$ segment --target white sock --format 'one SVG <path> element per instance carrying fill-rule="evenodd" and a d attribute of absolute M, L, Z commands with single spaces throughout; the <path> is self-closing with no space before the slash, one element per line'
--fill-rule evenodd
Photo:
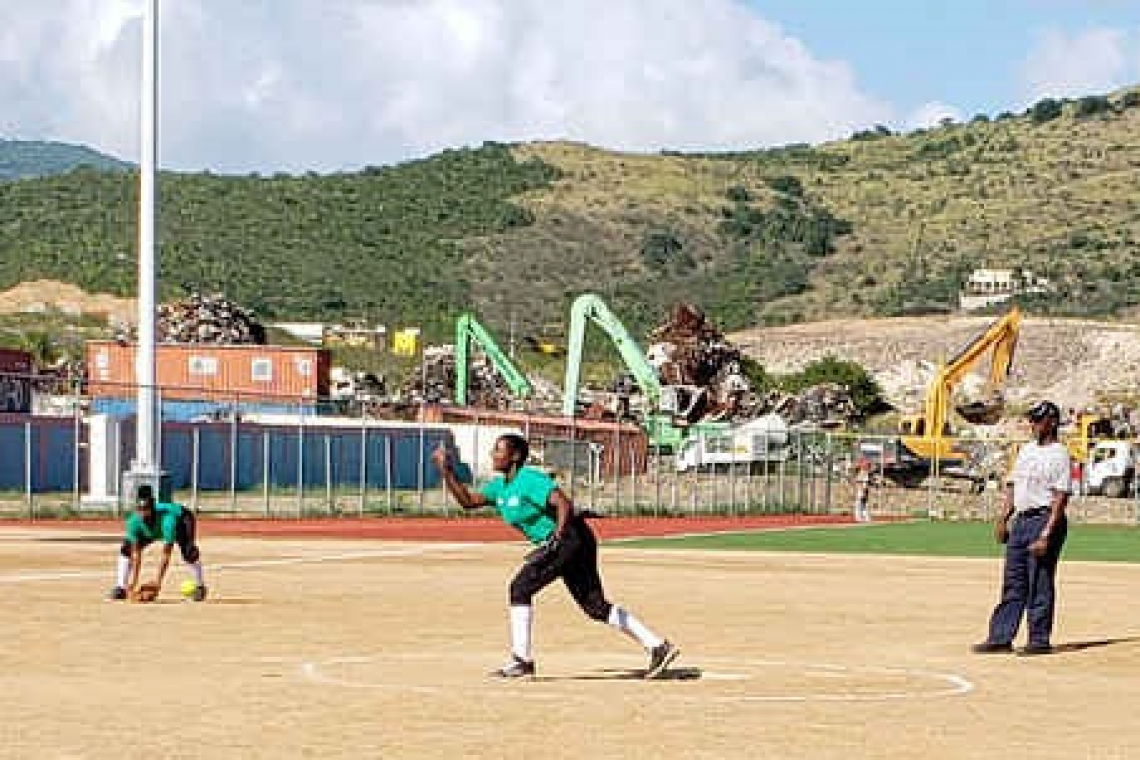
<path fill-rule="evenodd" d="M 198 562 L 190 563 L 189 566 L 194 576 L 195 581 L 198 586 L 204 586 L 204 579 L 202 563 L 199 560 Z"/>
<path fill-rule="evenodd" d="M 615 604 L 611 608 L 607 622 L 638 641 L 643 648 L 651 649 L 661 645 L 663 640 L 644 625 L 629 611 Z"/>
<path fill-rule="evenodd" d="M 131 565 L 130 558 L 124 556 L 120 554 L 118 558 L 117 567 L 117 587 L 122 588 L 126 588 L 129 576 Z"/>
<path fill-rule="evenodd" d="M 532 644 L 531 640 L 533 613 L 533 607 L 529 605 L 512 605 L 509 610 L 510 622 L 511 650 L 514 656 L 527 662 L 532 661 Z"/>

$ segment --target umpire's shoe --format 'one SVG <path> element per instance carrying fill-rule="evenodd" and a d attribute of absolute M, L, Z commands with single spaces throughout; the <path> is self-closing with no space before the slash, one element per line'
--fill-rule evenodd
<path fill-rule="evenodd" d="M 1048 644 L 1036 643 L 1031 643 L 1016 652 L 1020 656 L 1030 656 L 1047 655 L 1051 654 L 1055 651 L 1052 646 Z"/>
<path fill-rule="evenodd" d="M 536 674 L 535 662 L 521 659 L 516 655 L 512 655 L 512 660 L 502 667 L 490 672 L 490 676 L 511 679 L 517 678 L 532 677 Z"/>
<path fill-rule="evenodd" d="M 126 600 L 128 596 L 126 589 L 120 586 L 116 586 L 108 593 L 107 598 L 110 601 L 115 601 Z"/>
<path fill-rule="evenodd" d="M 1013 649 L 1012 645 L 1008 643 L 998 643 L 986 641 L 972 646 L 971 651 L 976 654 L 991 654 L 1012 653 Z"/>
<path fill-rule="evenodd" d="M 668 641 L 664 641 L 660 644 L 650 650 L 650 662 L 645 674 L 645 679 L 652 679 L 660 677 L 665 671 L 668 666 L 679 656 L 680 650 Z"/>

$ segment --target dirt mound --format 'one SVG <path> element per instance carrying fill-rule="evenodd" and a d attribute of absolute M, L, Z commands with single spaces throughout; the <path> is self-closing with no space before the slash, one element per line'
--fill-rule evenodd
<path fill-rule="evenodd" d="M 925 394 L 925 385 L 940 360 L 952 356 L 982 333 L 994 318 L 986 316 L 940 315 L 936 316 L 865 320 L 838 320 L 744 331 L 728 336 L 748 356 L 761 362 L 768 371 L 779 373 L 799 371 L 805 364 L 828 355 L 859 363 L 875 376 L 890 402 L 900 409 L 915 410 Z M 1065 408 L 1094 406 L 1108 398 L 1140 398 L 1140 324 L 1026 317 L 1023 321 L 1011 372 L 1004 391 L 1009 401 L 1025 403 L 1041 397 L 1049 397 Z M 986 356 L 959 387 L 967 395 L 984 384 L 982 373 L 989 369 Z"/>
<path fill-rule="evenodd" d="M 47 280 L 20 283 L 20 284 L 0 294 L 0 313 L 40 312 L 54 309 L 70 314 L 101 315 L 114 322 L 133 322 L 136 318 L 137 307 L 135 299 L 126 299 L 103 293 L 89 294 L 73 284 Z"/>

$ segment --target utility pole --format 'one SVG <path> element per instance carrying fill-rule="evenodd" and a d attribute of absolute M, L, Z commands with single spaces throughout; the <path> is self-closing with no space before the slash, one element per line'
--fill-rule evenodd
<path fill-rule="evenodd" d="M 516 342 L 515 323 L 515 316 L 512 308 L 509 313 L 509 325 L 508 348 L 509 357 L 513 360 L 515 359 Z"/>

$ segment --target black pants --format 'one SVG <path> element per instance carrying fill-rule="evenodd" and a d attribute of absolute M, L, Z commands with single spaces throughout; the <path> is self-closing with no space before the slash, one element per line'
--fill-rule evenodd
<path fill-rule="evenodd" d="M 179 548 L 183 560 L 188 564 L 192 564 L 198 561 L 200 557 L 200 552 L 196 543 L 196 516 L 189 510 L 184 508 L 176 524 L 175 535 L 175 541 Z M 120 551 L 121 555 L 129 558 L 131 555 L 132 543 L 124 539 Z M 148 540 L 141 543 L 140 550 L 144 549 L 153 542 Z"/>
<path fill-rule="evenodd" d="M 612 605 L 605 596 L 598 568 L 597 542 L 591 527 L 580 517 L 574 517 L 567 526 L 567 530 L 556 551 L 546 552 L 540 550 L 532 551 L 509 585 L 509 601 L 512 606 L 531 605 L 534 595 L 560 577 L 574 599 L 587 616 L 599 622 L 607 622 Z"/>

